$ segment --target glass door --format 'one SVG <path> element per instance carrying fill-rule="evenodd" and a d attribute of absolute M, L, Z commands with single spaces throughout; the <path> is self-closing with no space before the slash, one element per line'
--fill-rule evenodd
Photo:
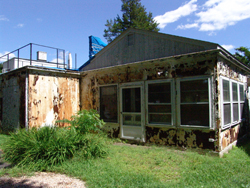
<path fill-rule="evenodd" d="M 131 82 L 130 85 L 126 84 L 121 86 L 120 90 L 121 98 L 121 110 L 120 108 L 121 114 L 121 130 L 122 138 L 128 139 L 145 141 L 144 134 L 144 128 L 143 109 L 144 107 L 142 97 L 143 91 L 142 83 L 139 83 L 131 85 Z"/>

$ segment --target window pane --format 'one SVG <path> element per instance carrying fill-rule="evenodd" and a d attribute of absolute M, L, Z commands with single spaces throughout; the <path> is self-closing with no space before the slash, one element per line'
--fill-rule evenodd
<path fill-rule="evenodd" d="M 240 103 L 240 119 L 242 119 L 243 113 L 243 111 L 244 103 Z"/>
<path fill-rule="evenodd" d="M 233 105 L 233 121 L 238 121 L 239 119 L 239 110 L 238 103 L 234 104 Z"/>
<path fill-rule="evenodd" d="M 107 122 L 117 122 L 117 86 L 107 86 L 103 87 L 100 87 L 100 118 Z"/>
<path fill-rule="evenodd" d="M 233 96 L 233 101 L 238 101 L 238 94 L 237 83 L 232 82 Z"/>
<path fill-rule="evenodd" d="M 229 104 L 225 104 L 223 105 L 224 107 L 224 125 L 231 123 L 231 105 Z"/>
<path fill-rule="evenodd" d="M 149 112 L 158 112 L 167 113 L 171 113 L 171 105 L 149 105 L 148 108 Z"/>
<path fill-rule="evenodd" d="M 141 105 L 140 88 L 129 88 L 125 89 L 122 89 L 122 94 L 123 104 L 122 102 L 123 108 L 123 112 L 141 112 Z"/>
<path fill-rule="evenodd" d="M 199 102 L 207 102 L 209 101 L 208 90 L 208 80 L 206 79 L 202 80 L 200 80 L 184 81 L 180 83 L 181 97 L 181 103 Z"/>
<path fill-rule="evenodd" d="M 229 102 L 230 100 L 230 94 L 229 85 L 229 81 L 225 80 L 223 80 L 223 96 L 224 102 Z"/>
<path fill-rule="evenodd" d="M 243 85 L 240 85 L 240 100 L 243 101 L 244 101 L 244 89 Z"/>
<path fill-rule="evenodd" d="M 171 114 L 149 114 L 149 123 L 152 124 L 164 124 L 171 125 L 171 118 L 172 118 Z"/>
<path fill-rule="evenodd" d="M 209 105 L 207 104 L 189 104 L 185 105 L 181 105 L 181 125 L 192 125 L 205 126 L 209 126 Z"/>
<path fill-rule="evenodd" d="M 141 115 L 137 115 L 131 114 L 133 115 L 129 114 L 130 115 L 125 114 L 127 115 L 123 115 L 123 125 L 137 126 L 141 126 Z"/>
<path fill-rule="evenodd" d="M 159 83 L 155 84 L 149 84 L 148 87 L 148 102 L 151 103 L 171 103 L 171 92 L 170 83 Z"/>

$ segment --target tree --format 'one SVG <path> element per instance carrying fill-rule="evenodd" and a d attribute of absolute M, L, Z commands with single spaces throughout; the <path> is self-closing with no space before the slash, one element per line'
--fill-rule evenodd
<path fill-rule="evenodd" d="M 237 51 L 234 55 L 237 59 L 248 66 L 250 66 L 250 52 L 249 50 L 250 48 L 244 47 L 240 47 L 235 49 Z"/>
<path fill-rule="evenodd" d="M 153 18 L 151 12 L 147 13 L 145 7 L 141 5 L 140 0 L 121 0 L 122 2 L 121 11 L 123 12 L 122 17 L 122 19 L 118 14 L 117 17 L 113 20 L 111 19 L 106 21 L 108 22 L 104 25 L 108 28 L 104 30 L 104 36 L 108 42 L 109 43 L 111 42 L 124 31 L 128 29 L 129 28 L 133 28 L 146 30 L 158 32 L 160 30 L 156 27 L 159 25 Z"/>

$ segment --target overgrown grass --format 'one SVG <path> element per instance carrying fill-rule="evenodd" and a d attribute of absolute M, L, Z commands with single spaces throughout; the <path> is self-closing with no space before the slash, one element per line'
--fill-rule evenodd
<path fill-rule="evenodd" d="M 106 158 L 100 158 L 96 159 L 92 158 L 85 160 L 83 150 L 79 150 L 72 159 L 67 160 L 60 165 L 56 165 L 47 169 L 54 172 L 64 173 L 68 175 L 77 177 L 87 182 L 88 187 L 163 187 L 236 187 L 250 187 L 250 143 L 249 141 L 240 147 L 236 147 L 222 158 L 217 157 L 206 154 L 199 154 L 197 150 L 189 149 L 182 151 L 172 147 L 142 146 L 131 146 L 124 144 L 110 146 L 110 152 Z M 24 171 L 21 167 L 15 168 L 0 170 L 0 174 L 7 173 L 15 175 Z M 99 136 L 91 138 L 95 141 L 99 139 Z M 2 136 L 1 134 L 0 141 Z"/>
<path fill-rule="evenodd" d="M 54 126 L 47 126 L 39 128 L 33 128 L 28 130 L 22 129 L 19 130 L 10 134 L 10 139 L 1 146 L 4 152 L 4 159 L 18 166 L 28 166 L 32 169 L 41 171 L 46 170 L 50 167 L 62 163 L 66 160 L 73 157 L 76 151 L 80 150 L 81 155 L 86 159 L 94 157 L 104 157 L 107 153 L 107 143 L 105 143 L 104 135 L 101 130 L 101 128 L 105 123 L 99 119 L 99 114 L 94 110 L 82 110 L 71 117 L 71 120 L 63 120 L 57 122 L 67 122 L 72 126 L 61 128 Z"/>
<path fill-rule="evenodd" d="M 47 127 L 43 127 L 39 129 L 32 129 L 28 131 L 24 130 L 20 130 L 16 133 L 12 133 L 9 140 L 2 145 L 5 160 L 19 166 L 25 165 L 31 168 L 31 169 L 43 171 L 56 164 L 60 164 L 66 160 L 73 157 L 76 151 L 81 150 L 83 155 L 85 158 L 98 157 L 104 157 L 107 153 L 107 149 L 106 144 L 100 141 L 96 141 L 96 135 L 92 134 L 79 134 L 74 128 L 75 127 L 67 128 Z"/>

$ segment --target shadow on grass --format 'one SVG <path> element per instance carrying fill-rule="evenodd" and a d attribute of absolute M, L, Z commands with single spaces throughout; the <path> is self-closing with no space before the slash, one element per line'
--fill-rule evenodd
<path fill-rule="evenodd" d="M 11 168 L 15 166 L 11 164 L 3 161 L 2 156 L 3 153 L 0 149 L 0 169 L 5 168 Z"/>
<path fill-rule="evenodd" d="M 23 180 L 19 182 L 15 182 L 15 181 L 9 178 L 2 177 L 1 179 L 0 177 L 0 188 L 41 188 L 45 186 L 36 186 L 32 184 L 34 184 L 33 182 L 29 183 L 28 184 L 27 180 Z"/>
<path fill-rule="evenodd" d="M 242 138 L 242 139 L 237 142 L 237 147 L 242 148 L 248 155 L 249 157 L 250 155 L 250 133 L 247 134 L 247 135 Z"/>

